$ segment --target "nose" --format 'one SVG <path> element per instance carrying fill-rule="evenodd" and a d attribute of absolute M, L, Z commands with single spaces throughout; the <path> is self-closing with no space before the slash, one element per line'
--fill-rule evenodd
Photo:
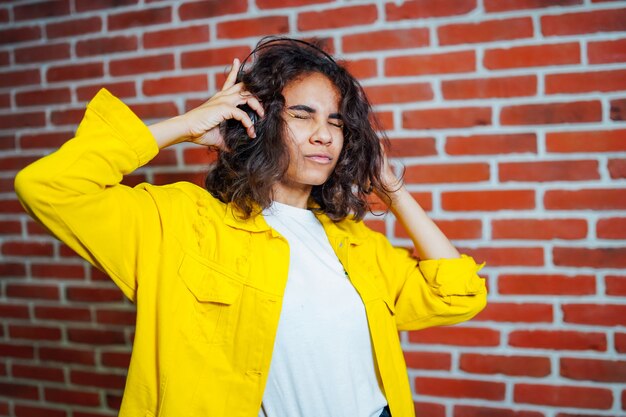
<path fill-rule="evenodd" d="M 329 128 L 328 123 L 322 122 L 324 123 L 319 123 L 310 139 L 312 143 L 323 145 L 330 145 L 333 140 L 332 134 Z"/>

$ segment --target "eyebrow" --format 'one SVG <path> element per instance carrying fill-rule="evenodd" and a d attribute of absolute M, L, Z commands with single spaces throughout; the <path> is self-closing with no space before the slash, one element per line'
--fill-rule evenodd
<path fill-rule="evenodd" d="M 304 111 L 308 113 L 315 114 L 316 110 L 306 105 L 300 104 L 288 107 L 289 110 L 295 110 Z M 332 113 L 327 116 L 331 119 L 335 119 L 342 120 L 342 115 L 339 113 Z"/>

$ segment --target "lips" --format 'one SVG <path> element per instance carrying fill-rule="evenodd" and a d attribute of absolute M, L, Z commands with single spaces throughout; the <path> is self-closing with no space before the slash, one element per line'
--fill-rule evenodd
<path fill-rule="evenodd" d="M 331 156 L 324 154 L 311 154 L 309 155 L 305 155 L 305 159 L 306 158 L 317 163 L 324 164 L 330 164 L 333 158 Z"/>

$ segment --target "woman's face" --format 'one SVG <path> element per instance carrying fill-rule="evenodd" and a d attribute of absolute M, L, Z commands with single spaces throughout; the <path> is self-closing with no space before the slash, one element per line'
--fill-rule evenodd
<path fill-rule="evenodd" d="M 311 186 L 323 184 L 330 176 L 336 165 L 343 146 L 343 121 L 339 109 L 341 98 L 339 91 L 327 77 L 318 73 L 311 73 L 291 82 L 284 88 L 282 93 L 285 99 L 285 106 L 283 113 L 287 128 L 285 138 L 290 160 L 287 171 L 280 184 L 284 188 L 310 192 Z"/>

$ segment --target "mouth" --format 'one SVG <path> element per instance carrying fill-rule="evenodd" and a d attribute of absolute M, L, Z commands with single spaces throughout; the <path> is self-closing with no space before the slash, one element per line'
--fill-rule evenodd
<path fill-rule="evenodd" d="M 310 155 L 305 155 L 305 158 L 314 162 L 321 164 L 329 164 L 332 162 L 333 158 L 332 159 L 329 155 L 319 154 L 312 154 Z"/>

